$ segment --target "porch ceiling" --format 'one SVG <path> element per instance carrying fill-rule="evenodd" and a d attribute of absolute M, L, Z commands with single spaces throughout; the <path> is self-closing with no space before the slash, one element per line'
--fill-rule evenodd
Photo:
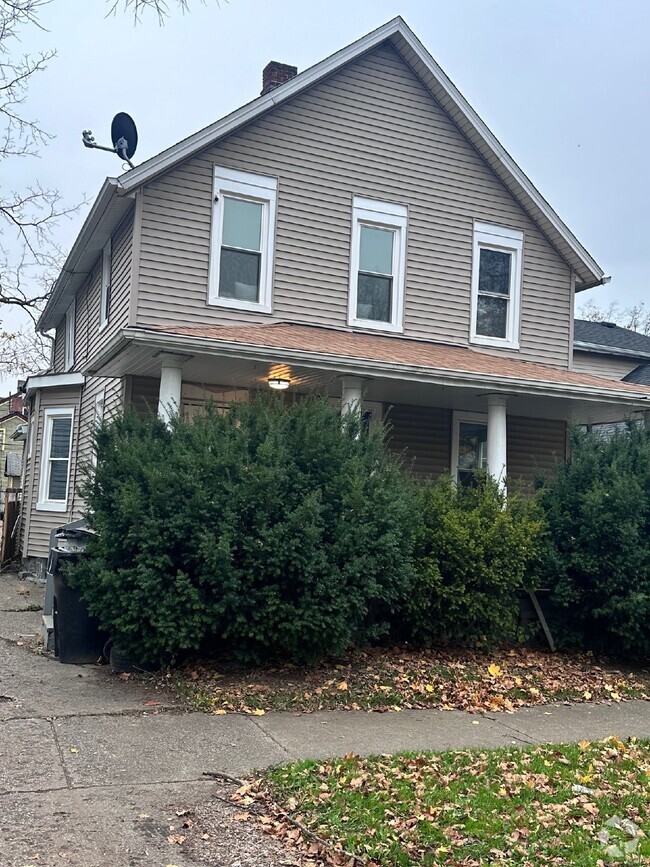
<path fill-rule="evenodd" d="M 284 374 L 290 376 L 292 390 L 303 393 L 316 390 L 340 398 L 342 374 L 364 377 L 366 399 L 387 403 L 420 405 L 468 411 L 486 411 L 486 395 L 497 392 L 509 395 L 508 413 L 535 418 L 553 418 L 591 423 L 616 420 L 650 407 L 650 388 L 626 384 L 458 348 L 394 338 L 388 338 L 278 323 L 265 326 L 240 326 L 212 328 L 209 336 L 200 329 L 176 328 L 151 330 L 125 329 L 103 356 L 92 361 L 87 372 L 110 376 L 133 375 L 159 377 L 161 365 L 160 352 L 174 352 L 188 356 L 183 368 L 183 382 L 213 387 L 242 388 L 265 387 L 270 374 Z"/>

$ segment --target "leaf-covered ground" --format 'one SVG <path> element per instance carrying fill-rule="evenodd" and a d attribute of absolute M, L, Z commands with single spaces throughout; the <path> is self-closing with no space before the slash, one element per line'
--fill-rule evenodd
<path fill-rule="evenodd" d="M 268 814 L 251 818 L 266 832 L 283 840 L 306 857 L 323 857 L 332 864 L 408 867 L 414 865 L 463 865 L 467 867 L 489 863 L 515 865 L 606 865 L 616 863 L 650 863 L 650 743 L 609 738 L 601 742 L 520 750 L 516 749 L 409 754 L 363 759 L 354 755 L 326 763 L 304 762 L 272 769 L 265 779 L 245 784 L 232 798 L 242 811 L 240 819 L 247 820 L 249 807 L 266 801 Z M 314 833 L 315 838 L 300 830 L 297 823 Z"/>
<path fill-rule="evenodd" d="M 629 698 L 649 698 L 650 690 L 646 674 L 636 674 L 597 664 L 589 655 L 552 654 L 524 648 L 508 649 L 492 654 L 476 651 L 417 651 L 399 648 L 354 652 L 344 660 L 322 663 L 309 668 L 294 667 L 236 670 L 214 664 L 196 664 L 155 676 L 156 680 L 187 699 L 194 708 L 218 714 L 240 712 L 259 715 L 274 710 L 301 712 L 334 709 L 387 711 L 411 708 L 457 709 L 475 712 L 496 711 L 513 711 L 517 708 L 559 701 L 581 702 L 594 701 L 618 702 Z"/>

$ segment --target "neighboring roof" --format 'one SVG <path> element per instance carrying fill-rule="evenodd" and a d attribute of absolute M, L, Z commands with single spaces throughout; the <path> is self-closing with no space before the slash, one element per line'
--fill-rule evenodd
<path fill-rule="evenodd" d="M 576 391 L 592 390 L 604 394 L 638 396 L 639 400 L 650 399 L 650 387 L 632 384 L 530 362 L 479 352 L 469 349 L 396 337 L 372 335 L 321 327 L 284 323 L 220 326 L 159 326 L 147 331 L 154 334 L 176 335 L 220 343 L 243 344 L 249 347 L 262 347 L 300 353 L 299 358 L 307 359 L 315 356 L 362 360 L 370 369 L 380 371 L 382 365 L 394 372 L 401 368 L 446 374 L 458 373 L 477 377 L 482 383 L 493 381 L 495 385 L 508 386 L 509 382 L 528 383 L 536 388 L 540 385 L 574 387 Z"/>
<path fill-rule="evenodd" d="M 92 256 L 97 257 L 112 228 L 116 228 L 120 218 L 119 214 L 111 221 L 109 211 L 112 200 L 131 194 L 157 176 L 315 84 L 388 40 L 524 209 L 538 225 L 577 275 L 576 290 L 586 289 L 603 282 L 604 272 L 504 148 L 401 17 L 396 17 L 377 29 L 299 74 L 278 87 L 158 154 L 116 179 L 107 179 L 66 262 L 38 324 L 39 329 L 49 329 L 65 309 L 59 302 L 75 273 L 91 268 L 90 256 L 83 257 L 83 247 L 91 241 L 93 231 L 99 232 L 105 241 L 93 243 Z M 91 216 L 98 223 L 93 230 Z"/>
<path fill-rule="evenodd" d="M 574 323 L 574 348 L 586 351 L 645 357 L 650 358 L 650 337 L 630 329 L 623 328 L 613 323 L 591 321 L 576 319 Z"/>
<path fill-rule="evenodd" d="M 639 384 L 650 386 L 650 363 L 640 365 L 623 378 L 624 382 Z"/>
<path fill-rule="evenodd" d="M 26 415 L 21 412 L 14 411 L 7 414 L 1 417 L 0 418 L 0 424 L 2 424 L 8 420 L 15 418 L 21 419 L 22 421 L 26 421 L 27 419 Z"/>

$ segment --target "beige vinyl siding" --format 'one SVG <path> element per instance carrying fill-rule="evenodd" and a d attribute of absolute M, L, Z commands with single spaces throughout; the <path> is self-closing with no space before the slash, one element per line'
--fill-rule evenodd
<path fill-rule="evenodd" d="M 583 352 L 576 350 L 573 356 L 573 370 L 620 381 L 641 363 L 641 359 L 633 360 L 611 355 L 588 352 Z"/>
<path fill-rule="evenodd" d="M 451 410 L 408 405 L 396 405 L 387 409 L 385 416 L 390 428 L 388 443 L 391 450 L 403 457 L 405 467 L 412 470 L 416 475 L 423 477 L 436 476 L 449 471 L 450 462 Z"/>
<path fill-rule="evenodd" d="M 53 356 L 53 370 L 57 373 L 62 373 L 65 369 L 65 317 L 57 328 L 55 334 Z"/>
<path fill-rule="evenodd" d="M 571 313 L 570 269 L 394 50 L 384 45 L 152 182 L 144 189 L 137 317 L 138 324 L 196 324 L 277 319 L 346 327 L 347 316 L 352 196 L 357 195 L 409 206 L 405 313 L 405 336 L 467 345 L 469 339 L 473 220 L 525 231 L 520 352 L 506 354 L 568 367 Z M 213 174 L 214 164 L 278 178 L 278 192 L 273 309 L 272 317 L 207 306 Z"/>
<path fill-rule="evenodd" d="M 111 297 L 109 321 L 105 329 L 99 330 L 101 291 L 102 255 L 98 257 L 87 280 L 77 294 L 75 302 L 75 345 L 73 371 L 80 371 L 84 369 L 90 357 L 108 343 L 118 330 L 127 326 L 129 313 L 132 242 L 133 228 L 133 211 L 119 225 L 112 239 L 111 276 Z M 55 348 L 55 372 L 64 371 L 64 347 L 65 317 L 57 328 Z"/>
<path fill-rule="evenodd" d="M 513 416 L 509 416 L 507 422 L 507 471 L 509 480 L 522 480 L 529 483 L 533 482 L 537 476 L 552 471 L 556 465 L 566 459 L 567 437 L 566 422 L 559 420 L 537 419 Z"/>
<path fill-rule="evenodd" d="M 124 381 L 119 378 L 93 376 L 87 378 L 84 386 L 81 400 L 76 472 L 74 478 L 73 519 L 80 518 L 85 503 L 79 493 L 78 488 L 84 479 L 83 468 L 92 458 L 92 431 L 95 420 L 95 410 L 96 396 L 104 389 L 104 421 L 111 421 L 123 408 Z"/>
<path fill-rule="evenodd" d="M 37 424 L 31 463 L 31 470 L 27 476 L 23 512 L 25 521 L 23 555 L 29 557 L 48 557 L 50 533 L 53 529 L 73 519 L 72 507 L 73 499 L 73 482 L 76 472 L 79 423 L 80 391 L 78 387 L 42 389 L 37 397 L 36 413 Z M 47 408 L 74 407 L 72 435 L 72 448 L 69 475 L 68 499 L 66 511 L 39 511 L 36 507 L 38 496 L 43 442 L 44 412 Z"/>

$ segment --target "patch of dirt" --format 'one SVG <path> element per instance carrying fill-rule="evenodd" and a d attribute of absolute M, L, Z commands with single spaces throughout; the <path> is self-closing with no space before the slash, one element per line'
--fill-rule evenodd
<path fill-rule="evenodd" d="M 251 799 L 251 803 L 246 805 L 231 799 L 238 789 L 237 785 L 218 781 L 208 801 L 196 808 L 177 807 L 178 823 L 168 837 L 177 840 L 170 845 L 177 846 L 185 854 L 210 867 L 321 867 L 325 863 L 318 857 L 312 857 L 294 850 L 264 830 L 268 825 L 268 816 L 264 801 Z"/>

